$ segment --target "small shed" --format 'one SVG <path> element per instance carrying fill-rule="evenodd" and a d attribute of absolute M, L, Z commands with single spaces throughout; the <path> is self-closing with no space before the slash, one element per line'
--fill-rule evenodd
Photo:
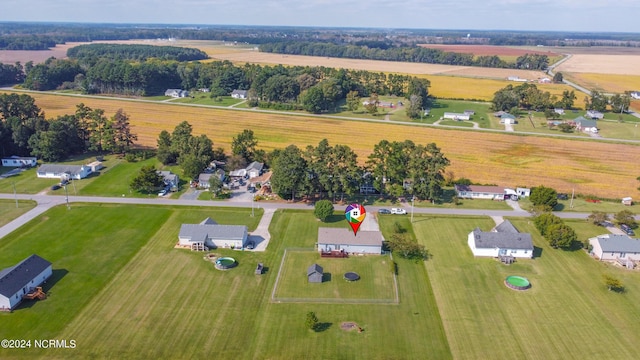
<path fill-rule="evenodd" d="M 256 268 L 255 270 L 255 274 L 258 275 L 262 275 L 264 270 L 264 268 L 263 263 L 258 263 Z"/>
<path fill-rule="evenodd" d="M 323 268 L 317 264 L 313 264 L 308 268 L 307 272 L 308 282 L 311 283 L 322 283 L 324 274 L 323 273 Z"/>
<path fill-rule="evenodd" d="M 633 204 L 632 199 L 631 197 L 626 197 L 622 198 L 622 204 L 624 205 L 631 206 Z"/>

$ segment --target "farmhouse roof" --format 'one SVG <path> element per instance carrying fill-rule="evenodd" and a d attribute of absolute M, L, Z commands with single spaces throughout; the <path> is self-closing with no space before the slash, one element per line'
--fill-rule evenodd
<path fill-rule="evenodd" d="M 12 296 L 32 280 L 36 276 L 41 273 L 46 269 L 51 266 L 50 262 L 34 254 L 14 266 L 0 270 L 0 294 L 6 297 Z"/>
<path fill-rule="evenodd" d="M 585 128 L 595 127 L 597 126 L 597 122 L 595 120 L 587 119 L 581 116 L 573 120 L 578 125 L 580 125 L 580 127 Z"/>
<path fill-rule="evenodd" d="M 512 249 L 533 250 L 533 244 L 531 236 L 529 233 L 520 233 L 516 231 L 516 233 L 506 232 L 482 232 L 479 228 L 473 229 L 473 234 L 476 248 L 480 248 L 495 249 L 495 248 Z"/>
<path fill-rule="evenodd" d="M 472 192 L 483 193 L 504 194 L 505 192 L 505 187 L 493 186 L 470 185 L 455 185 L 455 190 L 458 192 Z"/>
<path fill-rule="evenodd" d="M 507 113 L 503 113 L 500 117 L 502 119 L 515 119 L 515 116 L 511 114 Z"/>
<path fill-rule="evenodd" d="M 381 246 L 382 242 L 382 233 L 379 231 L 358 231 L 355 236 L 350 229 L 342 228 L 324 228 L 322 227 L 318 229 L 318 244 L 358 245 L 371 246 Z"/>
<path fill-rule="evenodd" d="M 598 111 L 594 110 L 588 110 L 586 114 L 586 116 L 591 118 L 594 119 L 602 119 L 604 116 L 604 114 Z"/>
<path fill-rule="evenodd" d="M 509 220 L 506 220 L 494 227 L 493 232 L 506 233 L 516 234 L 520 232 L 515 228 L 515 227 Z"/>
<path fill-rule="evenodd" d="M 603 234 L 589 240 L 595 239 L 599 244 L 603 252 L 617 252 L 636 253 L 640 253 L 640 240 L 630 237 L 626 235 L 614 234 Z"/>
<path fill-rule="evenodd" d="M 322 274 L 323 274 L 323 269 L 320 265 L 316 264 L 314 264 L 310 266 L 307 271 L 307 276 L 309 276 L 315 273 Z"/>
<path fill-rule="evenodd" d="M 217 222 L 212 219 L 209 216 L 200 223 L 200 225 L 217 225 Z"/>
<path fill-rule="evenodd" d="M 84 165 L 73 165 L 51 164 L 43 164 L 38 168 L 37 172 L 42 173 L 67 173 L 71 175 L 80 173 L 84 167 Z"/>
<path fill-rule="evenodd" d="M 192 242 L 202 242 L 207 239 L 211 239 L 215 240 L 219 239 L 228 240 L 243 240 L 247 229 L 247 227 L 243 225 L 221 225 L 217 224 L 209 218 L 198 224 L 182 224 L 179 234 L 179 238 L 187 239 Z M 204 222 L 213 222 L 213 224 L 209 223 Z"/>
<path fill-rule="evenodd" d="M 249 164 L 246 168 L 247 171 L 253 170 L 262 171 L 263 167 L 264 167 L 264 163 L 253 161 L 253 162 Z"/>

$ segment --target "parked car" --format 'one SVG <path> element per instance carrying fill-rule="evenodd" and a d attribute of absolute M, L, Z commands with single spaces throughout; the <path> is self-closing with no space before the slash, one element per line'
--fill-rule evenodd
<path fill-rule="evenodd" d="M 51 190 L 55 191 L 56 190 L 60 189 L 61 187 L 60 185 L 56 184 L 51 186 Z"/>
<path fill-rule="evenodd" d="M 250 250 L 254 249 L 255 247 L 255 242 L 253 241 L 248 241 L 246 245 L 246 248 Z"/>
<path fill-rule="evenodd" d="M 557 195 L 557 199 L 560 200 L 568 200 L 568 194 L 562 193 L 558 193 Z"/>
<path fill-rule="evenodd" d="M 158 196 L 163 196 L 167 194 L 168 193 L 167 189 L 165 189 L 161 190 L 158 194 Z"/>
<path fill-rule="evenodd" d="M 620 227 L 626 234 L 630 236 L 634 236 L 635 234 L 633 230 L 629 226 L 625 224 L 621 224 Z"/>
<path fill-rule="evenodd" d="M 399 208 L 392 208 L 391 210 L 391 214 L 398 214 L 402 215 L 407 214 L 407 211 L 405 209 Z"/>
<path fill-rule="evenodd" d="M 378 212 L 380 214 L 391 214 L 391 211 L 387 209 L 381 208 L 383 209 L 379 209 Z"/>

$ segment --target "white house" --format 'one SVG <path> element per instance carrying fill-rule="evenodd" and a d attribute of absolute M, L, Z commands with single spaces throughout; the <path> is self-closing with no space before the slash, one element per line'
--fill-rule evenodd
<path fill-rule="evenodd" d="M 520 78 L 517 76 L 510 76 L 506 79 L 510 81 L 521 82 L 526 82 L 529 80 L 521 78 Z"/>
<path fill-rule="evenodd" d="M 176 98 L 181 98 L 188 97 L 189 95 L 189 91 L 180 89 L 167 89 L 165 92 L 165 96 L 168 96 Z"/>
<path fill-rule="evenodd" d="M 517 124 L 517 121 L 515 116 L 511 114 L 507 113 L 503 113 L 500 117 L 500 123 L 503 124 Z"/>
<path fill-rule="evenodd" d="M 470 116 L 472 115 L 465 112 L 466 113 L 459 113 L 445 112 L 443 117 L 445 118 L 443 119 L 450 119 L 458 121 L 466 120 L 470 120 Z"/>
<path fill-rule="evenodd" d="M 248 236 L 247 227 L 243 225 L 219 225 L 209 217 L 198 224 L 182 224 L 179 234 L 179 245 L 189 247 L 193 250 L 201 250 L 217 248 L 231 248 L 240 249 L 244 247 Z"/>
<path fill-rule="evenodd" d="M 231 97 L 237 99 L 246 99 L 248 91 L 246 90 L 233 90 L 231 94 Z"/>
<path fill-rule="evenodd" d="M 37 165 L 37 161 L 36 157 L 20 157 L 15 155 L 8 158 L 2 158 L 2 167 L 32 167 Z"/>
<path fill-rule="evenodd" d="M 466 185 L 455 185 L 455 190 L 458 198 L 483 199 L 504 200 L 506 195 L 505 189 L 504 187 L 494 186 Z"/>
<path fill-rule="evenodd" d="M 38 178 L 58 178 L 62 180 L 74 179 L 78 180 L 86 177 L 93 172 L 90 167 L 86 165 L 66 165 L 48 164 L 44 164 L 39 167 L 36 174 Z"/>
<path fill-rule="evenodd" d="M 603 119 L 604 115 L 604 114 L 598 111 L 594 110 L 588 110 L 585 116 L 588 118 L 593 119 Z"/>
<path fill-rule="evenodd" d="M 103 167 L 103 165 L 101 161 L 95 161 L 91 163 L 87 165 L 87 166 L 91 168 L 92 172 L 96 172 L 102 169 Z"/>
<path fill-rule="evenodd" d="M 260 176 L 263 172 L 264 164 L 256 161 L 254 161 L 246 167 L 246 174 L 250 179 L 253 178 Z"/>
<path fill-rule="evenodd" d="M 530 195 L 531 190 L 528 188 L 523 188 L 517 187 L 516 190 L 517 195 L 522 198 L 523 197 L 529 197 Z"/>
<path fill-rule="evenodd" d="M 589 119 L 585 119 L 585 118 L 581 116 L 573 120 L 573 122 L 576 126 L 576 130 L 584 132 L 593 133 L 598 133 L 597 124 L 596 120 Z"/>
<path fill-rule="evenodd" d="M 489 232 L 482 232 L 478 227 L 468 234 L 468 244 L 474 256 L 496 257 L 503 256 L 511 256 L 519 258 L 532 258 L 534 249 L 531 235 L 527 233 L 520 233 L 507 219 Z"/>
<path fill-rule="evenodd" d="M 565 110 L 561 108 L 554 108 L 554 112 L 559 115 L 563 115 L 565 114 Z"/>
<path fill-rule="evenodd" d="M 382 251 L 382 245 L 383 237 L 381 231 L 358 231 L 355 236 L 351 229 L 343 228 L 326 228 L 320 227 L 318 230 L 318 252 L 343 251 L 350 254 L 375 254 L 380 255 Z"/>
<path fill-rule="evenodd" d="M 589 239 L 589 242 L 592 247 L 591 254 L 601 260 L 625 260 L 640 261 L 640 240 L 625 235 L 613 234 L 603 234 Z"/>
<path fill-rule="evenodd" d="M 640 100 L 640 91 L 634 91 L 630 93 L 630 95 L 633 99 L 637 99 Z"/>
<path fill-rule="evenodd" d="M 22 300 L 24 296 L 46 281 L 52 274 L 52 264 L 48 261 L 34 254 L 18 263 L 17 265 L 0 270 L 0 310 L 9 311 L 15 308 Z"/>

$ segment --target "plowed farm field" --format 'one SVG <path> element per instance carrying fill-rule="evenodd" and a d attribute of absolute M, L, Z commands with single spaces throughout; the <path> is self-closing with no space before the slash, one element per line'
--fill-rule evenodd
<path fill-rule="evenodd" d="M 532 50 L 528 48 L 511 47 L 505 46 L 483 45 L 469 45 L 447 44 L 419 44 L 418 46 L 435 49 L 447 52 L 463 53 L 472 54 L 476 56 L 490 56 L 494 55 L 499 56 L 513 56 L 515 57 L 527 54 L 533 54 L 546 55 L 550 57 L 559 55 L 558 53 L 548 50 Z"/>
<path fill-rule="evenodd" d="M 628 196 L 640 198 L 637 188 L 638 164 L 640 157 L 640 146 L 599 142 L 501 134 L 472 131 L 447 130 L 427 127 L 332 119 L 258 112 L 224 110 L 171 104 L 88 98 L 33 93 L 33 97 L 49 118 L 59 115 L 73 113 L 76 105 L 81 102 L 90 107 L 104 109 L 107 116 L 111 116 L 120 108 L 130 115 L 133 132 L 138 135 L 140 145 L 154 147 L 159 133 L 163 130 L 171 131 L 180 121 L 188 121 L 193 127 L 194 135 L 205 134 L 213 140 L 215 146 L 222 146 L 229 152 L 231 139 L 244 129 L 252 129 L 259 141 L 259 147 L 268 150 L 294 144 L 302 148 L 326 138 L 333 144 L 347 144 L 358 154 L 361 164 L 381 139 L 401 141 L 407 139 L 423 144 L 435 142 L 451 161 L 450 169 L 459 177 L 465 177 L 480 183 L 491 183 L 506 186 L 533 186 L 545 184 L 565 193 L 575 188 L 575 192 L 613 198 Z"/>

